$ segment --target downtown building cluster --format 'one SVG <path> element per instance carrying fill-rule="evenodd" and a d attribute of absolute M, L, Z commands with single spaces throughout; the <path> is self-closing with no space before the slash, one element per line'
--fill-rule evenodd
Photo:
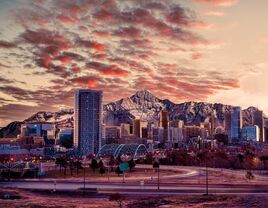
<path fill-rule="evenodd" d="M 213 148 L 219 145 L 251 143 L 259 145 L 267 143 L 268 139 L 268 123 L 262 111 L 256 110 L 252 111 L 251 120 L 243 122 L 242 115 L 242 111 L 240 107 L 234 107 L 224 113 L 223 124 L 218 121 L 216 112 L 212 113 L 201 122 L 195 125 L 188 125 L 183 120 L 171 118 L 170 113 L 164 109 L 160 109 L 158 113 L 158 118 L 153 120 L 143 119 L 142 116 L 129 118 L 123 115 L 118 120 L 105 120 L 103 116 L 103 92 L 98 90 L 80 89 L 75 92 L 74 105 L 75 103 L 73 126 L 58 127 L 55 123 L 41 122 L 23 123 L 21 126 L 21 132 L 16 141 L 18 152 L 22 149 L 27 149 L 29 154 L 39 156 L 50 155 L 54 155 L 59 151 L 73 149 L 77 154 L 82 155 L 97 154 L 103 145 L 108 144 L 144 144 L 148 150 L 178 148 L 187 148 L 192 147 L 201 149 L 204 145 Z M 8 146 L 1 147 L 5 149 L 14 148 Z"/>
<path fill-rule="evenodd" d="M 133 143 L 144 144 L 150 149 L 157 148 L 162 148 L 164 149 L 182 147 L 193 145 L 199 147 L 205 144 L 215 148 L 219 143 L 229 144 L 239 144 L 247 142 L 254 143 L 264 143 L 267 139 L 267 129 L 263 112 L 258 110 L 252 112 L 251 121 L 243 125 L 242 112 L 241 107 L 234 107 L 229 111 L 224 113 L 224 124 L 219 123 L 215 112 L 198 125 L 185 125 L 184 120 L 171 120 L 168 110 L 160 110 L 158 120 L 149 121 L 141 118 L 133 118 L 132 120 L 121 118 L 120 121 L 105 123 L 102 118 L 102 92 L 91 90 L 79 90 L 76 92 L 75 113 L 75 130 L 74 144 L 78 149 L 81 154 L 97 154 L 99 149 L 105 144 L 129 144 Z"/>

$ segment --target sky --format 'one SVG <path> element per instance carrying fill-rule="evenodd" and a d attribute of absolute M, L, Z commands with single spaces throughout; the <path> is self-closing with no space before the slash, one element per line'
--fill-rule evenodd
<path fill-rule="evenodd" d="M 74 99 L 74 90 L 80 88 L 100 89 L 104 91 L 104 103 L 111 102 L 129 96 L 140 90 L 147 89 L 156 96 L 162 99 L 166 98 L 177 103 L 188 101 L 197 101 L 228 104 L 246 108 L 250 106 L 258 107 L 268 114 L 268 102 L 267 95 L 268 81 L 268 41 L 267 12 L 268 4 L 267 0 L 110 0 L 0 0 L 0 126 L 4 126 L 14 120 L 23 120 L 38 111 L 56 111 L 60 109 L 73 107 Z"/>

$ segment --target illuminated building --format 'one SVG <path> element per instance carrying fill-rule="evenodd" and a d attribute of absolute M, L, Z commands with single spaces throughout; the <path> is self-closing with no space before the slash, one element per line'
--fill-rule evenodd
<path fill-rule="evenodd" d="M 250 141 L 259 142 L 260 140 L 260 130 L 258 126 L 256 125 L 252 126 L 244 126 L 241 131 L 241 137 L 243 140 Z"/>
<path fill-rule="evenodd" d="M 258 110 L 253 112 L 253 117 L 252 115 L 253 119 L 252 118 L 253 122 L 253 125 L 257 125 L 259 128 L 259 136 L 260 142 L 265 142 L 264 131 L 264 118 L 263 111 L 260 111 Z"/>
<path fill-rule="evenodd" d="M 143 120 L 138 119 L 134 119 L 133 122 L 133 134 L 137 136 L 138 138 L 142 138 L 142 128 L 147 128 L 147 126 L 148 122 Z"/>
<path fill-rule="evenodd" d="M 75 112 L 74 139 L 74 143 L 75 147 L 77 147 L 80 154 L 81 155 L 96 154 L 101 147 L 102 125 L 102 91 L 93 90 L 85 89 L 81 89 L 76 91 L 75 98 Z"/>
<path fill-rule="evenodd" d="M 242 116 L 241 107 L 233 107 L 231 114 L 231 141 L 234 142 L 238 142 L 240 140 L 241 136 L 242 120 Z"/>
<path fill-rule="evenodd" d="M 167 129 L 169 126 L 169 112 L 165 110 L 161 110 L 163 111 L 160 111 L 160 127 L 164 127 L 162 128 Z"/>
<path fill-rule="evenodd" d="M 231 124 L 232 126 L 231 121 L 231 113 L 230 111 L 226 111 L 224 114 L 224 130 L 226 135 L 228 135 L 229 141 L 230 143 L 231 141 Z"/>

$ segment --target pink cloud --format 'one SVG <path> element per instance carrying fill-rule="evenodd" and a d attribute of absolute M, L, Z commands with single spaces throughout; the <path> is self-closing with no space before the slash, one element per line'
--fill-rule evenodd
<path fill-rule="evenodd" d="M 61 22 L 65 24 L 74 24 L 78 22 L 78 19 L 69 17 L 64 15 L 61 15 L 57 16 L 57 19 Z"/>
<path fill-rule="evenodd" d="M 84 40 L 79 38 L 78 40 L 77 38 L 76 44 L 81 47 L 92 48 L 98 51 L 105 51 L 105 45 L 101 43 L 95 42 L 97 41 Z"/>
<path fill-rule="evenodd" d="M 207 11 L 203 13 L 207 16 L 225 16 L 225 12 L 221 11 L 211 10 L 212 11 Z"/>
<path fill-rule="evenodd" d="M 112 65 L 105 64 L 98 62 L 90 62 L 86 64 L 87 68 L 89 68 L 93 69 L 99 72 L 104 75 L 115 77 L 125 77 L 129 75 L 129 72 L 125 70 L 122 69 L 116 65 L 112 64 Z"/>
<path fill-rule="evenodd" d="M 204 3 L 214 6 L 223 6 L 225 7 L 232 6 L 238 3 L 238 0 L 193 0 L 197 2 Z"/>

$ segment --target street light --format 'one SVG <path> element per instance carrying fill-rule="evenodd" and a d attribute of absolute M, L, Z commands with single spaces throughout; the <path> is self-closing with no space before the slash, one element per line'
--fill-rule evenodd
<path fill-rule="evenodd" d="M 85 172 L 86 167 L 86 163 L 85 162 L 87 161 L 83 161 L 82 163 L 83 171 L 83 179 L 84 177 L 83 184 L 84 182 L 83 187 L 83 194 L 85 194 L 86 186 Z"/>
<path fill-rule="evenodd" d="M 159 164 L 158 160 L 155 160 L 153 164 L 153 168 L 156 168 L 158 172 L 158 179 L 157 188 L 159 191 L 160 187 L 160 170 L 159 172 L 160 166 L 160 162 Z"/>
<path fill-rule="evenodd" d="M 208 170 L 207 161 L 207 157 L 206 160 L 206 194 L 204 195 L 208 196 Z"/>

